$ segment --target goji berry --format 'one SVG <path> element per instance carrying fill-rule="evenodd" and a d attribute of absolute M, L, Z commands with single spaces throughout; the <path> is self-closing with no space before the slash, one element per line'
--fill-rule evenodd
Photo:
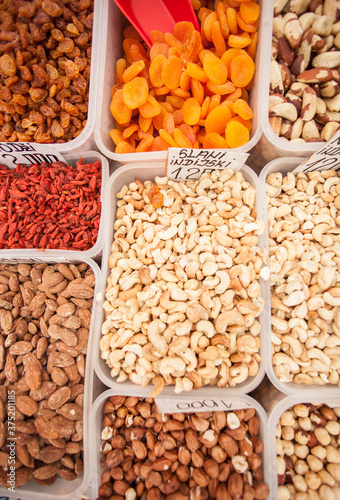
<path fill-rule="evenodd" d="M 9 169 L 0 165 L 0 219 L 1 223 L 0 236 L 0 248 L 28 248 L 82 250 L 86 250 L 92 247 L 97 239 L 100 221 L 101 207 L 100 197 L 101 191 L 101 165 L 99 161 L 84 165 L 81 158 L 74 167 L 61 163 L 34 165 L 17 165 L 15 169 Z M 84 236 L 76 238 L 76 234 L 82 231 Z M 65 239 L 65 231 L 69 235 Z"/>

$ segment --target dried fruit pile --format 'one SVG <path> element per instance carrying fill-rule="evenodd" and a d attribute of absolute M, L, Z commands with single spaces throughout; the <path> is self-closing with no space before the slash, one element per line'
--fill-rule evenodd
<path fill-rule="evenodd" d="M 101 463 L 102 471 L 98 500 L 109 498 L 120 500 L 128 499 L 179 500 L 198 499 L 203 500 L 214 499 L 221 500 L 247 498 L 257 500 L 268 498 L 269 490 L 268 485 L 264 482 L 261 456 L 263 445 L 258 435 L 260 423 L 254 409 L 238 410 L 227 412 L 178 413 L 166 415 L 160 414 L 152 398 L 140 399 L 136 397 L 112 396 L 104 405 L 104 409 L 101 451 L 102 455 Z"/>
<path fill-rule="evenodd" d="M 76 2 L 72 0 L 36 0 L 29 2 L 18 0 L 1 0 L 0 5 L 0 141 L 31 141 L 41 143 L 62 143 L 72 140 L 80 134 L 86 125 L 88 108 L 93 17 L 93 0 L 80 0 Z"/>
<path fill-rule="evenodd" d="M 15 433 L 15 486 L 20 487 L 33 478 L 39 485 L 51 485 L 59 476 L 66 480 L 74 480 L 83 469 L 83 407 L 85 364 L 94 290 L 94 274 L 87 264 L 60 264 L 50 265 L 44 264 L 24 264 L 12 265 L 0 264 L 0 452 L 0 486 L 7 488 L 9 452 L 7 437 L 10 441 Z M 15 407 L 8 415 L 13 399 Z"/>
<path fill-rule="evenodd" d="M 116 62 L 116 82 L 111 91 L 111 111 L 117 126 L 109 132 L 116 146 L 115 153 L 127 153 L 165 150 L 170 147 L 219 148 L 235 148 L 248 143 L 253 113 L 248 103 L 248 92 L 251 86 L 255 68 L 254 59 L 256 51 L 258 21 L 260 10 L 256 2 L 250 1 L 239 3 L 232 0 L 216 2 L 216 10 L 201 8 L 198 13 L 201 24 L 201 33 L 195 31 L 191 22 L 177 22 L 173 34 L 156 31 L 151 32 L 152 47 L 147 51 L 138 34 L 130 27 L 125 30 L 123 45 L 125 56 Z"/>
<path fill-rule="evenodd" d="M 30 248 L 80 250 L 87 250 L 94 245 L 97 239 L 100 222 L 101 210 L 101 165 L 99 161 L 85 165 L 80 158 L 75 167 L 60 163 L 46 164 L 25 166 L 20 164 L 13 170 L 0 165 L 0 249 Z"/>

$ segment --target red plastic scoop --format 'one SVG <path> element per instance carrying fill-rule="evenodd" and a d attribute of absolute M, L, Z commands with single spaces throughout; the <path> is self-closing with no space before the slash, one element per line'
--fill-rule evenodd
<path fill-rule="evenodd" d="M 130 22 L 137 30 L 149 47 L 153 46 L 150 39 L 151 30 L 157 30 L 163 33 L 169 32 L 172 33 L 176 23 L 182 21 L 189 21 L 193 23 L 195 30 L 200 31 L 198 20 L 190 0 L 114 0 L 116 4 Z"/>

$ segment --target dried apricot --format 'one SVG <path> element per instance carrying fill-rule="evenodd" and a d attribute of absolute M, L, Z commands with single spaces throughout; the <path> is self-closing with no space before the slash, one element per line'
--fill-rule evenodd
<path fill-rule="evenodd" d="M 201 108 L 199 103 L 195 98 L 191 98 L 186 100 L 181 108 L 181 110 L 183 117 L 185 123 L 189 125 L 194 125 L 198 123 L 200 119 L 201 112 Z"/>
<path fill-rule="evenodd" d="M 166 150 L 171 146 L 160 136 L 156 136 L 158 137 L 155 137 L 151 146 L 150 147 L 149 151 L 161 151 Z"/>
<path fill-rule="evenodd" d="M 176 56 L 170 56 L 165 62 L 162 69 L 162 79 L 164 84 L 170 89 L 175 89 L 180 86 L 180 81 L 183 69 L 182 67 L 182 63 L 180 58 Z"/>
<path fill-rule="evenodd" d="M 223 56 L 222 55 L 226 50 L 226 43 L 221 31 L 220 25 L 219 21 L 215 21 L 212 27 L 212 41 L 215 47 L 215 54 L 219 57 Z"/>
<path fill-rule="evenodd" d="M 204 88 L 201 82 L 197 80 L 193 79 L 192 78 L 191 85 L 191 89 L 192 95 L 197 101 L 201 106 L 204 100 Z"/>
<path fill-rule="evenodd" d="M 147 102 L 149 93 L 149 88 L 148 83 L 146 79 L 142 77 L 136 77 L 123 86 L 123 95 L 126 106 L 132 110 L 138 108 Z"/>
<path fill-rule="evenodd" d="M 241 146 L 245 144 L 249 141 L 249 132 L 245 125 L 236 121 L 230 120 L 226 127 L 225 135 L 227 143 L 230 148 L 236 148 Z"/>
<path fill-rule="evenodd" d="M 230 35 L 228 39 L 228 45 L 233 48 L 242 48 L 246 47 L 251 44 L 251 39 L 248 33 L 246 32 L 245 32 L 240 35 Z"/>
<path fill-rule="evenodd" d="M 136 151 L 134 147 L 126 141 L 121 141 L 116 147 L 115 152 L 118 154 L 133 153 Z"/>
<path fill-rule="evenodd" d="M 241 99 L 238 99 L 234 101 L 233 106 L 233 111 L 238 115 L 245 120 L 249 120 L 253 117 L 253 113 L 249 105 L 245 100 Z"/>
<path fill-rule="evenodd" d="M 181 21 L 177 23 L 176 22 L 174 29 L 174 35 L 179 41 L 183 43 L 189 41 L 194 33 L 195 29 L 192 23 L 190 22 L 185 21 Z"/>
<path fill-rule="evenodd" d="M 236 10 L 233 8 L 227 8 L 226 10 L 226 14 L 229 28 L 231 33 L 236 35 L 238 32 L 238 28 L 236 14 Z"/>
<path fill-rule="evenodd" d="M 253 77 L 255 68 L 255 65 L 251 57 L 247 54 L 245 55 L 241 55 L 237 56 L 232 60 L 230 70 L 230 76 L 231 80 L 235 85 L 237 87 L 245 87 L 249 84 Z"/>
<path fill-rule="evenodd" d="M 150 81 L 153 86 L 156 87 L 162 87 L 163 83 L 162 75 L 162 71 L 166 58 L 163 54 L 159 54 L 153 58 L 150 65 L 149 70 Z"/>
<path fill-rule="evenodd" d="M 189 62 L 187 65 L 187 72 L 190 77 L 200 81 L 204 83 L 208 81 L 208 77 L 205 72 L 203 68 L 197 64 Z"/>
<path fill-rule="evenodd" d="M 180 128 L 175 128 L 174 133 L 174 139 L 176 143 L 179 147 L 186 148 L 190 148 L 192 147 L 192 143 L 190 141 L 185 135 Z"/>
<path fill-rule="evenodd" d="M 239 10 L 242 18 L 246 24 L 252 24 L 256 22 L 258 20 L 260 12 L 260 8 L 258 4 L 250 1 L 251 2 L 247 2 L 241 3 Z"/>
<path fill-rule="evenodd" d="M 212 133 L 210 132 L 215 132 L 221 135 L 225 133 L 227 123 L 231 118 L 231 114 L 227 106 L 220 105 L 216 107 L 210 112 L 206 118 L 205 123 L 205 127 L 207 134 Z"/>
<path fill-rule="evenodd" d="M 116 122 L 122 124 L 126 124 L 130 122 L 132 115 L 132 111 L 126 104 L 123 95 L 123 90 L 121 89 L 115 92 L 111 101 L 110 110 Z"/>
<path fill-rule="evenodd" d="M 230 121 L 236 121 L 240 123 L 245 126 L 248 130 L 250 132 L 252 127 L 252 123 L 251 120 L 245 120 L 240 117 L 240 116 L 237 115 L 233 117 Z"/>
<path fill-rule="evenodd" d="M 122 76 L 123 77 L 123 81 L 124 83 L 128 83 L 130 81 L 140 73 L 145 67 L 145 62 L 142 60 L 133 63 L 127 68 L 125 70 Z"/>
<path fill-rule="evenodd" d="M 228 81 L 225 83 L 220 85 L 216 85 L 208 81 L 206 85 L 208 90 L 214 94 L 224 95 L 229 94 L 235 91 L 236 87 L 235 86 L 232 82 Z"/>
<path fill-rule="evenodd" d="M 228 148 L 228 144 L 227 142 L 222 136 L 215 132 L 211 132 L 211 133 L 205 135 L 203 139 L 203 148 L 206 149 L 223 149 Z"/>
<path fill-rule="evenodd" d="M 205 56 L 203 61 L 203 65 L 204 71 L 208 77 L 208 78 L 212 83 L 217 85 L 224 84 L 226 81 L 228 76 L 228 72 L 227 68 L 225 64 L 221 59 L 211 52 L 208 52 Z"/>
<path fill-rule="evenodd" d="M 140 106 L 139 108 L 140 114 L 146 118 L 152 118 L 158 115 L 161 111 L 161 107 L 157 100 L 151 95 L 149 95 L 147 99 L 147 102 Z"/>
<path fill-rule="evenodd" d="M 190 142 L 192 146 L 195 143 L 196 139 L 196 134 L 194 131 L 193 127 L 184 123 L 181 123 L 178 128 L 180 129 Z"/>
<path fill-rule="evenodd" d="M 228 74 L 230 74 L 230 69 L 231 63 L 234 58 L 239 55 L 247 55 L 247 53 L 245 50 L 236 48 L 230 48 L 221 56 L 221 60 L 226 64 L 228 70 Z"/>

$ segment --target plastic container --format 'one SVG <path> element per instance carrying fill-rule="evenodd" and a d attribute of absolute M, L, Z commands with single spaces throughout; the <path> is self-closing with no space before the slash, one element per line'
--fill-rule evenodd
<path fill-rule="evenodd" d="M 269 416 L 267 429 L 269 460 L 270 465 L 269 470 L 271 489 L 273 499 L 278 499 L 277 469 L 276 466 L 276 427 L 282 414 L 293 406 L 297 404 L 311 403 L 316 405 L 325 404 L 332 408 L 340 405 L 340 396 L 326 396 L 319 393 L 317 394 L 314 390 L 314 396 L 310 397 L 304 394 L 286 397 L 276 404 Z"/>
<path fill-rule="evenodd" d="M 111 96 L 110 91 L 115 82 L 115 65 L 118 58 L 123 57 L 123 32 L 128 22 L 112 0 L 101 0 L 103 13 L 102 36 L 102 41 L 101 45 L 103 49 L 100 55 L 100 76 L 98 86 L 98 100 L 100 104 L 97 108 L 96 124 L 94 134 L 95 140 L 99 150 L 109 158 L 122 164 L 134 162 L 152 162 L 166 159 L 167 151 L 139 153 L 116 154 L 114 144 L 108 132 L 114 127 L 114 119 L 110 111 Z M 250 93 L 250 102 L 253 112 L 253 124 L 250 141 L 243 146 L 231 150 L 240 153 L 248 152 L 258 141 L 261 135 L 260 116 L 261 101 L 260 96 L 261 87 L 262 53 L 265 47 L 265 38 L 262 33 L 264 25 L 269 16 L 266 1 L 260 0 L 261 13 L 258 31 L 259 37 L 255 62 L 256 66 L 252 89 Z"/>
<path fill-rule="evenodd" d="M 261 114 L 261 123 L 262 135 L 258 143 L 255 147 L 256 153 L 260 155 L 259 162 L 262 155 L 262 160 L 265 164 L 279 157 L 307 157 L 319 149 L 323 143 L 317 142 L 295 143 L 284 139 L 276 135 L 269 124 L 269 96 L 270 74 L 271 51 L 272 45 L 273 23 L 274 0 L 266 0 L 266 18 L 263 25 L 264 31 L 262 35 L 266 39 L 267 43 L 261 47 L 261 64 L 260 87 L 259 97 L 261 104 L 260 110 Z"/>
<path fill-rule="evenodd" d="M 84 164 L 91 162 L 100 161 L 102 169 L 102 177 L 101 198 L 102 208 L 100 225 L 97 240 L 94 246 L 87 250 L 83 251 L 48 249 L 5 249 L 0 249 L 0 258 L 10 251 L 12 258 L 17 258 L 21 257 L 30 258 L 38 257 L 43 254 L 47 254 L 51 257 L 64 255 L 72 259 L 76 255 L 81 255 L 86 258 L 98 258 L 101 254 L 104 243 L 104 219 L 103 214 L 107 211 L 106 200 L 106 187 L 109 176 L 109 164 L 107 159 L 102 155 L 96 151 L 87 151 L 83 153 L 66 153 L 64 156 L 66 162 L 70 165 L 75 166 L 77 161 L 82 158 Z"/>
<path fill-rule="evenodd" d="M 118 391 L 124 394 L 132 388 L 133 384 L 130 380 L 119 384 L 110 376 L 110 369 L 100 355 L 99 343 L 101 336 L 101 326 L 104 319 L 102 304 L 104 301 L 104 292 L 106 284 L 106 280 L 110 273 L 108 263 L 113 237 L 113 228 L 116 212 L 116 194 L 121 190 L 122 186 L 134 181 L 137 177 L 143 182 L 147 180 L 153 180 L 157 176 L 165 176 L 165 163 L 159 162 L 145 165 L 137 164 L 125 165 L 124 168 L 119 168 L 111 175 L 107 190 L 108 206 L 107 216 L 105 222 L 105 233 L 106 237 L 103 251 L 102 264 L 102 271 L 104 280 L 100 305 L 98 309 L 98 313 L 96 325 L 94 352 L 95 368 L 96 372 L 101 381 L 109 387 L 113 387 Z M 259 371 L 255 377 L 250 377 L 244 382 L 233 388 L 223 388 L 223 392 L 231 396 L 232 395 L 244 394 L 249 392 L 259 385 L 264 375 L 264 362 L 259 362 Z M 257 193 L 259 193 L 258 177 L 250 167 L 244 165 L 240 170 L 248 182 L 255 187 Z M 265 354 L 266 348 L 265 342 L 266 336 L 263 321 L 264 311 L 257 319 L 261 322 L 261 330 L 260 337 L 261 341 L 260 354 L 262 358 Z M 269 297 L 269 290 L 261 278 L 261 294 L 267 304 Z M 193 391 L 198 395 L 209 395 L 212 386 L 207 386 Z M 138 389 L 140 395 L 145 396 L 149 395 L 154 387 L 149 383 L 147 387 Z M 256 197 L 256 206 L 258 214 L 263 212 L 261 205 L 263 201 L 260 195 Z M 169 395 L 174 393 L 174 386 L 166 386 L 162 393 Z M 263 248 L 265 247 L 264 235 L 260 235 L 258 245 Z"/>
<path fill-rule="evenodd" d="M 0 488 L 0 496 L 23 500 L 74 500 L 87 493 L 89 472 L 91 468 L 91 461 L 92 451 L 89 437 L 90 429 L 90 425 L 89 418 L 92 404 L 93 384 L 94 373 L 93 370 L 93 338 L 94 328 L 96 321 L 96 301 L 94 299 L 93 304 L 91 322 L 89 331 L 88 346 L 86 359 L 84 397 L 83 424 L 84 431 L 83 440 L 83 457 L 84 471 L 74 481 L 68 481 L 58 478 L 56 482 L 50 486 L 44 486 L 37 484 L 33 479 L 12 493 L 1 487 Z M 29 264 L 46 262 L 51 264 L 60 263 L 74 263 L 72 264 L 86 263 L 93 270 L 95 277 L 95 281 L 94 298 L 101 286 L 102 278 L 98 265 L 90 259 L 83 257 L 79 252 L 72 257 L 67 258 L 59 256 L 49 257 L 44 256 L 38 257 L 28 257 L 21 255 L 14 258 L 12 252 L 8 252 L 0 257 L 0 264 L 13 264 L 24 263 Z"/>
<path fill-rule="evenodd" d="M 100 450 L 103 413 L 103 408 L 104 404 L 110 396 L 119 395 L 143 397 L 137 387 L 122 391 L 117 388 L 108 390 L 103 393 L 97 398 L 92 407 L 90 422 L 91 428 L 95 429 L 91 436 L 91 448 L 94 460 L 94 465 L 90 474 L 90 479 L 92 488 L 92 499 L 97 498 L 100 484 L 101 472 L 100 464 L 101 454 Z M 234 409 L 250 408 L 255 408 L 257 416 L 260 421 L 260 427 L 259 436 L 264 446 L 264 451 L 262 455 L 264 474 L 264 480 L 272 491 L 272 486 L 270 482 L 269 469 L 270 465 L 268 460 L 269 456 L 267 453 L 268 448 L 267 415 L 259 403 L 249 396 L 244 395 L 239 397 L 234 397 L 228 398 L 228 402 L 233 405 Z M 210 387 L 209 399 L 220 398 L 220 390 Z M 186 399 L 188 403 L 197 402 L 197 394 L 192 392 L 186 395 Z M 210 411 L 210 409 L 202 407 L 202 409 L 180 410 L 181 413 L 188 413 L 200 411 Z M 157 402 L 162 401 L 163 405 L 175 396 L 168 396 L 166 398 L 162 395 L 157 398 Z M 266 499 L 275 499 L 271 495 Z"/>
<path fill-rule="evenodd" d="M 265 360 L 266 372 L 270 380 L 275 386 L 279 390 L 288 395 L 302 395 L 310 398 L 314 396 L 320 389 L 325 396 L 332 397 L 339 394 L 339 387 L 335 385 L 323 385 L 325 386 L 313 385 L 309 386 L 305 384 L 299 384 L 292 382 L 280 382 L 274 371 L 272 363 L 271 340 L 271 315 L 270 300 L 267 301 L 268 306 L 265 311 L 263 328 L 266 336 L 267 349 L 265 351 Z M 280 172 L 284 175 L 293 170 L 301 163 L 301 159 L 297 158 L 280 158 L 271 162 L 261 171 L 260 178 L 261 193 L 264 200 L 266 199 L 265 183 L 269 174 L 275 172 Z M 261 215 L 261 219 L 265 221 L 266 227 L 265 242 L 269 243 L 268 228 L 268 222 L 267 207 L 266 202 L 263 205 L 264 211 Z M 268 292 L 270 297 L 270 285 L 267 281 Z"/>

